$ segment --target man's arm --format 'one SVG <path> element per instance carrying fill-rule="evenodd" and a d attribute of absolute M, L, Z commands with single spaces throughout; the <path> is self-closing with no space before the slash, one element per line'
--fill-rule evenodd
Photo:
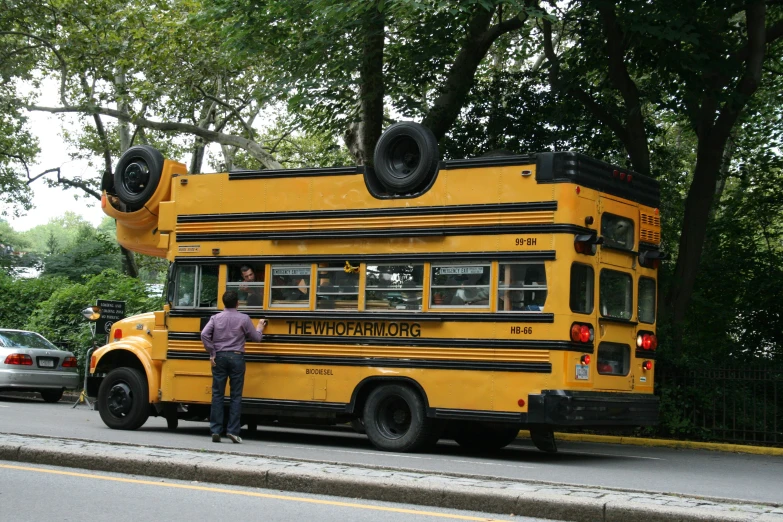
<path fill-rule="evenodd" d="M 210 359 L 214 360 L 215 354 L 215 349 L 213 340 L 214 326 L 213 315 L 208 322 L 201 333 L 201 339 L 207 351 L 210 355 Z"/>
<path fill-rule="evenodd" d="M 260 342 L 263 338 L 264 322 L 263 318 L 259 320 L 258 327 L 254 327 L 252 321 L 249 316 L 245 316 L 247 320 L 243 322 L 243 330 L 245 334 L 245 339 L 255 342 Z"/>

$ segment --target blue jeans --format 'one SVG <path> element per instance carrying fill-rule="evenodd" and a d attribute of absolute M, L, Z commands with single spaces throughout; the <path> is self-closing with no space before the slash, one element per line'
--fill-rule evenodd
<path fill-rule="evenodd" d="M 212 367 L 213 382 L 212 387 L 212 400 L 210 418 L 210 430 L 212 434 L 221 434 L 224 424 L 224 403 L 226 383 L 230 380 L 230 398 L 229 417 L 227 429 L 227 433 L 239 436 L 241 427 L 240 420 L 242 395 L 244 382 L 245 368 L 244 354 L 232 352 L 218 352 L 215 359 L 216 365 Z"/>

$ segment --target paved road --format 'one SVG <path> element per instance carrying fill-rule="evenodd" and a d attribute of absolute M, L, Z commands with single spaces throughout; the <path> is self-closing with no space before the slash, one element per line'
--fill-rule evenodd
<path fill-rule="evenodd" d="M 598 487 L 618 488 L 654 493 L 669 493 L 744 500 L 779 504 L 783 503 L 780 479 L 783 475 L 783 458 L 766 456 L 600 444 L 561 442 L 561 452 L 553 456 L 538 452 L 529 441 L 521 440 L 494 457 L 476 457 L 464 454 L 454 443 L 442 442 L 434 452 L 425 454 L 396 454 L 375 451 L 366 438 L 346 430 L 310 430 L 262 427 L 258 434 L 241 445 L 221 444 L 218 449 L 256 455 L 388 467 L 415 471 L 479 475 L 501 479 L 530 480 Z M 194 449 L 216 449 L 216 445 L 209 441 L 207 423 L 181 422 L 177 432 L 167 432 L 163 419 L 151 418 L 143 428 L 132 433 L 107 429 L 97 413 L 81 405 L 74 409 L 67 402 L 51 405 L 32 399 L 20 399 L 0 396 L 0 431 Z"/>
<path fill-rule="evenodd" d="M 17 522 L 51 520 L 134 522 L 149 520 L 206 520 L 217 521 L 262 519 L 266 522 L 301 520 L 317 520 L 321 522 L 367 521 L 371 522 L 414 522 L 436 520 L 543 522 L 543 519 L 498 515 L 385 502 L 354 500 L 328 496 L 287 493 L 265 489 L 205 484 L 194 482 L 48 466 L 15 463 L 0 460 L 0 503 L 4 515 Z"/>

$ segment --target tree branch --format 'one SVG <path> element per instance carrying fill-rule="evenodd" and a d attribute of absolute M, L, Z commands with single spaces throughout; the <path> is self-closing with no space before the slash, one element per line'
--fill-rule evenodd
<path fill-rule="evenodd" d="M 22 106 L 28 110 L 52 113 L 68 113 L 103 114 L 123 121 L 127 121 L 139 126 L 160 131 L 170 131 L 191 134 L 201 137 L 207 141 L 225 145 L 233 145 L 246 151 L 268 169 L 279 169 L 283 166 L 278 162 L 256 142 L 239 136 L 226 134 L 205 129 L 195 125 L 178 122 L 157 122 L 139 116 L 135 116 L 110 108 L 95 106 L 89 107 L 77 106 L 49 107 L 23 104 Z"/>
<path fill-rule="evenodd" d="M 61 73 L 60 100 L 63 105 L 67 105 L 65 98 L 66 83 L 67 67 L 67 63 L 64 58 L 56 48 L 55 46 L 48 41 L 40 37 L 30 33 L 15 31 L 0 31 L 0 35 L 11 35 L 22 36 L 40 41 L 42 43 L 54 53 L 61 65 Z"/>

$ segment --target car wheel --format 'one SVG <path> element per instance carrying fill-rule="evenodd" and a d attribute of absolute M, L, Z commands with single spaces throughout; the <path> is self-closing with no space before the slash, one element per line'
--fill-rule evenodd
<path fill-rule="evenodd" d="M 417 451 L 432 441 L 432 433 L 436 427 L 433 420 L 426 417 L 425 404 L 420 395 L 410 387 L 398 384 L 386 384 L 377 388 L 370 393 L 365 406 L 363 418 L 365 431 L 372 444 L 379 449 L 387 451 Z"/>
<path fill-rule="evenodd" d="M 102 419 L 107 426 L 113 429 L 134 430 L 142 426 L 149 416 L 149 410 L 148 387 L 146 378 L 139 370 L 131 368 L 115 368 L 105 377 L 100 386 L 98 394 L 98 408 Z"/>
<path fill-rule="evenodd" d="M 399 122 L 389 127 L 381 136 L 376 145 L 374 156 L 374 168 L 376 177 L 390 193 L 403 194 L 414 192 L 423 188 L 429 183 L 437 171 L 439 158 L 438 143 L 432 132 L 426 127 L 414 122 Z"/>
<path fill-rule="evenodd" d="M 48 403 L 55 403 L 60 401 L 64 393 L 64 389 L 55 389 L 41 390 L 40 393 L 44 401 Z"/>
<path fill-rule="evenodd" d="M 519 432 L 519 427 L 515 425 L 508 426 L 499 424 L 478 423 L 472 422 L 466 422 L 455 425 L 453 436 L 454 440 L 465 450 L 476 453 L 497 451 L 505 447 L 516 439 Z"/>

